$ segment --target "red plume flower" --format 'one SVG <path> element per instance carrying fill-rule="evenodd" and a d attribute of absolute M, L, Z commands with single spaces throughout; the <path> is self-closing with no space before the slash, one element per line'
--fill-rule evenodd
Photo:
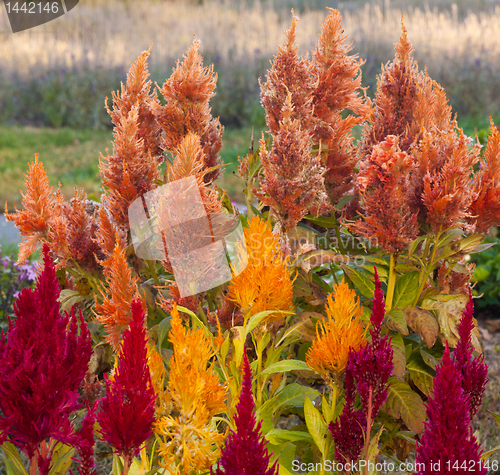
<path fill-rule="evenodd" d="M 96 475 L 96 466 L 94 458 L 94 447 L 95 443 L 94 436 L 94 423 L 95 421 L 97 404 L 94 403 L 91 408 L 87 400 L 87 413 L 82 422 L 81 428 L 77 436 L 76 446 L 78 451 L 79 459 L 75 458 L 72 459 L 80 463 L 78 469 L 79 475 Z"/>
<path fill-rule="evenodd" d="M 78 318 L 73 314 L 62 317 L 58 300 L 61 290 L 56 274 L 54 264 L 49 255 L 49 248 L 46 243 L 43 248 L 44 269 L 38 278 L 35 290 L 28 288 L 22 290 L 14 306 L 16 319 L 9 322 L 9 333 L 6 342 L 4 333 L 0 334 L 0 414 L 0 432 L 31 458 L 38 454 L 38 467 L 43 474 L 50 469 L 51 451 L 45 456 L 40 454 L 39 445 L 49 438 L 66 443 L 73 443 L 75 439 L 74 430 L 69 418 L 70 414 L 79 408 L 78 399 L 78 390 L 87 371 L 92 349 L 90 335 L 82 315 Z"/>
<path fill-rule="evenodd" d="M 131 464 L 133 458 L 140 452 L 142 444 L 153 434 L 152 425 L 154 421 L 156 396 L 154 390 L 147 361 L 146 332 L 144 325 L 145 317 L 141 301 L 137 299 L 131 303 L 132 317 L 129 328 L 125 330 L 118 364 L 112 381 L 108 380 L 106 395 L 103 399 L 97 417 L 98 422 L 101 428 L 101 438 L 112 446 L 118 454 L 124 458 L 126 466 Z"/>
<path fill-rule="evenodd" d="M 462 387 L 462 376 L 457 364 L 450 356 L 450 351 L 446 342 L 446 348 L 441 362 L 436 369 L 432 393 L 427 404 L 427 419 L 424 432 L 417 444 L 416 451 L 416 464 L 424 468 L 417 473 L 421 475 L 431 473 L 439 475 L 452 473 L 463 474 L 469 473 L 486 474 L 486 469 L 480 462 L 481 451 L 479 444 L 475 438 L 470 423 L 470 410 L 468 398 Z"/>
<path fill-rule="evenodd" d="M 464 311 L 458 328 L 459 340 L 453 354 L 454 359 L 458 367 L 462 373 L 462 387 L 465 393 L 469 396 L 470 416 L 471 421 L 477 412 L 481 404 L 487 380 L 488 367 L 484 361 L 484 354 L 478 357 L 473 357 L 473 348 L 471 342 L 471 333 L 474 327 L 473 313 L 474 309 L 470 287 L 469 288 L 469 300 Z"/>
<path fill-rule="evenodd" d="M 236 432 L 233 431 L 229 434 L 218 465 L 215 475 L 278 475 L 278 466 L 276 462 L 269 468 L 270 457 L 265 446 L 267 442 L 263 440 L 261 429 L 261 421 L 257 424 L 254 410 L 255 406 L 252 393 L 252 372 L 245 352 L 244 358 L 242 391 L 236 408 L 237 414 L 235 418 Z"/>

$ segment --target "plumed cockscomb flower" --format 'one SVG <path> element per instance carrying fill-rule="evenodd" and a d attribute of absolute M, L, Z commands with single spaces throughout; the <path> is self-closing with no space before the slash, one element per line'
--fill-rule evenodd
<path fill-rule="evenodd" d="M 471 291 L 469 287 L 469 300 L 464 311 L 458 327 L 459 340 L 453 353 L 453 357 L 462 374 L 462 386 L 465 394 L 469 396 L 470 414 L 471 421 L 481 405 L 487 379 L 488 368 L 484 360 L 484 354 L 477 357 L 473 357 L 473 348 L 471 342 L 471 333 L 474 328 L 474 322 L 473 315 L 474 309 Z"/>
<path fill-rule="evenodd" d="M 271 151 L 267 151 L 265 141 L 262 137 L 260 144 L 260 157 L 262 164 L 263 175 L 260 181 L 261 190 L 256 190 L 255 193 L 263 203 L 271 207 L 274 216 L 280 229 L 284 232 L 292 228 L 313 208 L 320 209 L 328 199 L 324 190 L 323 168 L 318 155 L 310 150 L 310 142 L 311 136 L 309 131 L 302 129 L 298 119 L 293 119 L 294 106 L 292 102 L 292 95 L 288 93 L 282 111 L 279 123 L 279 129 L 274 133 Z"/>
<path fill-rule="evenodd" d="M 370 333 L 372 338 L 370 343 L 363 347 L 358 351 L 353 353 L 348 364 L 348 370 L 352 371 L 356 383 L 356 387 L 363 405 L 367 410 L 371 403 L 372 411 L 372 419 L 375 418 L 381 405 L 387 400 L 387 382 L 393 370 L 393 351 L 391 342 L 387 335 L 381 339 L 381 327 L 385 313 L 385 308 L 381 286 L 376 269 L 375 270 L 375 293 L 373 301 L 372 313 L 370 318 L 371 326 Z"/>
<path fill-rule="evenodd" d="M 412 196 L 410 189 L 410 178 L 412 171 L 417 167 L 413 157 L 399 149 L 397 136 L 387 136 L 383 142 L 374 146 L 371 154 L 365 161 L 360 164 L 360 172 L 357 177 L 356 183 L 362 202 L 361 206 L 362 212 L 360 219 L 349 224 L 350 229 L 368 238 L 375 238 L 379 246 L 391 253 L 401 251 L 405 245 L 417 238 L 418 228 L 417 218 L 410 208 L 410 200 Z"/>
<path fill-rule="evenodd" d="M 124 458 L 125 464 L 130 465 L 131 461 L 139 452 L 145 441 L 153 434 L 152 427 L 154 421 L 156 397 L 148 366 L 146 330 L 144 324 L 145 316 L 141 301 L 137 299 L 133 301 L 131 305 L 132 317 L 129 328 L 124 332 L 118 363 L 112 381 L 107 381 L 106 395 L 102 400 L 97 416 L 97 420 L 101 428 L 101 438 L 112 446 L 117 453 Z"/>
<path fill-rule="evenodd" d="M 42 473 L 50 469 L 50 452 L 45 455 L 40 453 L 39 445 L 50 438 L 65 443 L 73 443 L 75 439 L 74 430 L 69 418 L 71 413 L 79 408 L 78 390 L 87 371 L 92 349 L 90 335 L 81 313 L 78 319 L 74 314 L 61 316 L 59 299 L 61 287 L 58 282 L 54 265 L 49 253 L 49 247 L 45 244 L 43 248 L 44 268 L 38 277 L 35 289 L 23 288 L 14 306 L 16 319 L 10 322 L 8 338 L 2 333 L 0 337 L 0 421 L 0 432 L 5 435 L 31 459 L 38 454 L 38 466 Z"/>
<path fill-rule="evenodd" d="M 277 460 L 270 468 L 270 455 L 265 447 L 267 443 L 264 439 L 261 430 L 262 420 L 257 423 L 254 410 L 255 404 L 252 393 L 252 372 L 245 351 L 243 370 L 243 381 L 241 393 L 236 409 L 237 413 L 234 418 L 236 430 L 229 433 L 216 470 L 215 475 L 278 475 Z"/>
<path fill-rule="evenodd" d="M 481 163 L 481 167 L 474 177 L 474 186 L 477 192 L 477 196 L 473 202 L 469 211 L 470 217 L 470 221 L 475 224 L 475 231 L 479 233 L 486 233 L 490 227 L 500 224 L 500 130 L 491 120 L 491 130 L 488 139 L 487 145 Z"/>
<path fill-rule="evenodd" d="M 94 434 L 94 421 L 95 423 L 97 404 L 94 403 L 91 408 L 87 400 L 87 413 L 83 419 L 81 428 L 77 435 L 77 440 L 75 445 L 80 459 L 72 458 L 79 463 L 78 470 L 79 475 L 96 475 L 96 466 L 94 458 L 94 447 L 95 443 Z"/>
<path fill-rule="evenodd" d="M 363 432 L 366 427 L 366 418 L 363 411 L 355 408 L 354 404 L 355 400 L 355 387 L 352 372 L 348 370 L 345 374 L 344 387 L 344 407 L 338 421 L 330 423 L 329 428 L 332 434 L 335 444 L 335 461 L 342 463 L 345 461 L 356 461 L 361 454 L 364 443 L 364 439 Z"/>
<path fill-rule="evenodd" d="M 338 381 L 345 370 L 350 352 L 357 351 L 366 344 L 365 332 L 360 320 L 362 309 L 359 300 L 355 298 L 355 291 L 349 288 L 348 284 L 343 281 L 339 285 L 334 284 L 333 291 L 328 297 L 328 302 L 326 306 L 327 319 L 319 320 L 316 327 L 317 337 L 308 351 L 306 357 L 306 361 L 309 367 L 323 376 L 327 382 Z"/>
<path fill-rule="evenodd" d="M 268 224 L 259 217 L 253 217 L 249 224 L 249 228 L 244 230 L 248 259 L 247 267 L 232 279 L 229 285 L 227 298 L 235 303 L 241 308 L 245 321 L 253 315 L 266 310 L 291 310 L 293 303 L 293 281 L 290 277 L 290 273 L 288 269 L 288 258 L 283 258 L 279 249 L 278 238 L 271 230 Z M 278 312 L 267 317 L 265 321 L 277 320 L 283 318 L 283 314 Z M 281 289 L 277 293 L 276 289 Z"/>
<path fill-rule="evenodd" d="M 218 119 L 212 117 L 209 101 L 215 94 L 217 76 L 213 70 L 213 66 L 203 67 L 203 59 L 199 52 L 200 43 L 196 38 L 193 44 L 184 56 L 182 63 L 178 62 L 170 78 L 165 81 L 160 91 L 166 101 L 165 105 L 154 104 L 154 110 L 157 121 L 163 132 L 163 141 L 162 146 L 165 151 L 172 152 L 177 149 L 186 135 L 193 133 L 200 137 L 205 171 L 220 164 L 219 152 L 222 146 L 222 134 L 224 129 Z M 218 168 L 204 175 L 205 183 L 209 183 L 216 179 L 221 172 Z"/>
<path fill-rule="evenodd" d="M 450 351 L 446 342 L 446 348 L 441 362 L 436 369 L 432 393 L 426 406 L 427 412 L 427 419 L 424 432 L 416 446 L 416 460 L 417 466 L 426 467 L 417 474 L 426 475 L 430 472 L 430 464 L 434 464 L 432 473 L 445 475 L 453 473 L 464 474 L 468 473 L 485 474 L 486 470 L 480 462 L 481 449 L 473 434 L 469 414 L 470 410 L 468 398 L 462 387 L 462 376 L 457 364 L 450 356 Z"/>

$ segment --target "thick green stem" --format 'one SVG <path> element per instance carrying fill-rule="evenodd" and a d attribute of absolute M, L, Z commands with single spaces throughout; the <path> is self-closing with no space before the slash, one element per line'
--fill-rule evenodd
<path fill-rule="evenodd" d="M 395 269 L 397 261 L 397 255 L 393 253 L 390 258 L 390 264 L 388 284 L 386 300 L 386 311 L 388 312 L 391 310 L 392 306 L 395 287 L 396 277 L 396 273 Z"/>

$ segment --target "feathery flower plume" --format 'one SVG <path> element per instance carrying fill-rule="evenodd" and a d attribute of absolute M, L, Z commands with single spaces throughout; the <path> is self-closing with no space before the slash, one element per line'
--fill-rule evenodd
<path fill-rule="evenodd" d="M 429 85 L 431 81 L 426 74 L 418 71 L 418 65 L 412 57 L 413 48 L 407 37 L 407 31 L 402 22 L 402 32 L 399 42 L 395 45 L 396 55 L 392 63 L 388 63 L 382 67 L 382 71 L 377 80 L 377 91 L 375 95 L 374 112 L 368 123 L 364 126 L 362 152 L 363 156 L 370 155 L 374 146 L 385 140 L 388 135 L 400 136 L 399 146 L 403 152 L 408 152 L 413 144 L 418 140 L 426 112 L 431 110 L 434 102 Z"/>
<path fill-rule="evenodd" d="M 318 82 L 312 82 L 313 74 L 313 67 L 307 57 L 300 57 L 298 53 L 298 47 L 295 43 L 298 18 L 292 13 L 293 17 L 291 28 L 286 31 L 284 44 L 278 47 L 277 53 L 273 60 L 271 69 L 267 73 L 267 81 L 261 85 L 261 102 L 265 110 L 266 123 L 271 134 L 275 135 L 279 134 L 285 103 L 289 100 L 294 106 L 293 110 L 289 111 L 291 120 L 298 121 L 301 130 L 306 131 L 313 129 L 313 92 Z"/>
<path fill-rule="evenodd" d="M 124 333 L 118 362 L 112 381 L 107 380 L 107 388 L 106 395 L 101 402 L 97 418 L 101 431 L 101 439 L 107 442 L 113 447 L 117 454 L 124 458 L 124 465 L 128 469 L 134 457 L 138 455 L 143 445 L 148 438 L 153 435 L 152 426 L 154 422 L 156 396 L 154 391 L 148 366 L 146 345 L 147 341 L 144 323 L 145 315 L 141 302 L 138 298 L 132 302 L 131 307 L 132 316 L 129 327 Z"/>
<path fill-rule="evenodd" d="M 191 473 L 209 469 L 219 455 L 219 450 L 226 435 L 218 432 L 212 417 L 226 409 L 225 401 L 227 394 L 227 388 L 220 384 L 217 376 L 209 362 L 214 354 L 213 344 L 202 329 L 190 330 L 183 326 L 176 304 L 174 302 L 169 338 L 174 350 L 170 363 L 168 390 L 172 405 L 172 412 L 156 420 L 154 432 L 161 437 L 158 453 L 161 458 L 160 465 L 173 473 L 178 473 L 177 466 L 182 467 L 183 473 Z"/>
<path fill-rule="evenodd" d="M 147 349 L 148 365 L 154 390 L 156 397 L 156 419 L 168 414 L 171 408 L 170 400 L 170 396 L 165 387 L 166 370 L 162 355 L 158 351 L 155 345 L 150 341 L 148 344 Z"/>
<path fill-rule="evenodd" d="M 94 447 L 95 443 L 94 436 L 94 424 L 96 416 L 96 412 L 97 404 L 93 404 L 91 408 L 87 401 L 87 413 L 83 419 L 81 428 L 77 435 L 76 447 L 78 451 L 79 459 L 73 457 L 73 460 L 79 462 L 78 471 L 79 475 L 97 475 L 96 466 L 94 458 Z"/>
<path fill-rule="evenodd" d="M 152 108 L 154 104 L 159 104 L 156 94 L 156 90 L 151 91 L 152 82 L 148 80 L 149 76 L 147 61 L 151 51 L 152 43 L 149 49 L 143 52 L 131 66 L 127 76 L 126 85 L 121 84 L 121 93 L 112 92 L 113 109 L 111 110 L 108 106 L 106 97 L 106 109 L 112 120 L 115 127 L 120 127 L 122 120 L 126 118 L 135 105 L 138 109 L 138 129 L 136 135 L 137 139 L 143 139 L 145 150 L 160 163 L 163 161 L 161 145 L 161 131 L 159 126 L 156 121 Z"/>
<path fill-rule="evenodd" d="M 463 473 L 471 473 L 486 474 L 486 469 L 480 460 L 481 450 L 471 427 L 469 399 L 463 389 L 462 375 L 457 363 L 451 358 L 447 342 L 441 363 L 436 367 L 436 374 L 433 384 L 433 390 L 426 405 L 427 413 L 427 419 L 425 423 L 425 429 L 416 446 L 416 463 L 425 468 L 417 473 L 420 475 L 429 474 L 430 464 L 434 464 L 433 473 L 440 474 Z"/>
<path fill-rule="evenodd" d="M 249 228 L 244 230 L 248 257 L 247 267 L 239 274 L 234 277 L 229 284 L 227 298 L 237 304 L 241 309 L 245 319 L 264 310 L 291 310 L 293 303 L 293 284 L 288 267 L 288 258 L 282 258 L 279 248 L 279 237 L 274 235 L 266 222 L 258 217 L 253 217 L 249 224 Z M 267 317 L 268 321 L 283 318 L 281 312 Z M 276 289 L 281 289 L 277 293 Z"/>
<path fill-rule="evenodd" d="M 323 23 L 320 37 L 313 55 L 314 76 L 318 78 L 318 82 L 312 94 L 313 100 L 314 116 L 318 119 L 313 132 L 314 143 L 321 144 L 323 151 L 323 161 L 326 171 L 324 176 L 326 191 L 333 205 L 350 189 L 354 165 L 357 161 L 357 149 L 353 144 L 352 128 L 362 123 L 372 113 L 372 106 L 369 98 L 360 95 L 361 87 L 361 67 L 364 62 L 358 59 L 357 55 L 347 56 L 353 47 L 351 43 L 346 43 L 347 35 L 343 35 L 342 17 L 338 10 L 330 9 L 330 13 Z M 342 112 L 346 110 L 350 112 L 344 117 Z"/>
<path fill-rule="evenodd" d="M 388 335 L 381 339 L 381 329 L 385 314 L 385 306 L 380 281 L 375 267 L 375 291 L 372 308 L 370 333 L 372 338 L 370 342 L 358 350 L 350 352 L 345 375 L 345 404 L 344 411 L 338 422 L 329 426 L 335 441 L 337 460 L 356 460 L 360 456 L 363 445 L 363 432 L 370 438 L 371 425 L 378 413 L 379 408 L 387 400 L 387 383 L 393 369 L 393 350 Z M 354 394 L 355 388 L 359 395 L 364 411 L 356 410 L 354 406 Z"/>
<path fill-rule="evenodd" d="M 121 336 L 121 331 L 128 326 L 132 317 L 131 308 L 132 301 L 139 298 L 137 283 L 137 278 L 133 278 L 131 270 L 128 266 L 124 250 L 117 243 L 113 252 L 109 259 L 103 262 L 104 270 L 104 275 L 109 286 L 109 295 L 104 291 L 100 291 L 104 302 L 100 303 L 95 295 L 95 314 L 98 322 L 105 326 L 107 336 L 107 340 L 117 352 L 120 346 Z"/>
<path fill-rule="evenodd" d="M 328 295 L 328 302 L 326 306 L 327 321 L 318 321 L 316 329 L 317 337 L 308 351 L 306 357 L 306 361 L 310 368 L 322 375 L 327 382 L 338 381 L 345 370 L 350 352 L 357 351 L 366 344 L 365 331 L 360 321 L 362 310 L 359 300 L 355 298 L 355 292 L 343 280 L 339 285 L 334 284 L 333 292 Z M 333 294 L 336 300 L 332 299 Z"/>
<path fill-rule="evenodd" d="M 44 269 L 38 277 L 35 289 L 23 288 L 14 306 L 16 319 L 9 323 L 8 340 L 2 332 L 0 336 L 0 419 L 0 433 L 25 453 L 32 461 L 37 460 L 40 471 L 44 475 L 50 468 L 52 449 L 46 454 L 40 451 L 40 444 L 50 438 L 68 444 L 74 443 L 75 438 L 74 429 L 69 418 L 71 413 L 79 408 L 78 390 L 86 373 L 92 349 L 90 335 L 81 313 L 78 319 L 74 313 L 61 317 L 58 299 L 61 291 L 53 262 L 49 255 L 49 246 L 44 243 L 43 250 Z"/>
<path fill-rule="evenodd" d="M 203 152 L 204 167 L 207 171 L 211 168 L 220 165 L 220 159 L 219 152 L 222 146 L 222 138 L 223 128 L 218 119 L 214 119 L 211 115 L 209 101 L 215 94 L 217 75 L 213 71 L 213 66 L 203 67 L 203 59 L 199 52 L 200 43 L 196 38 L 192 45 L 184 56 L 182 63 L 178 62 L 169 79 L 165 81 L 160 91 L 166 101 L 164 106 L 155 103 L 153 107 L 157 121 L 163 132 L 163 151 L 172 152 L 178 148 L 185 136 L 190 133 L 198 134 Z M 206 174 L 204 179 L 207 184 L 213 181 L 220 175 L 220 170 L 216 169 Z"/>
<path fill-rule="evenodd" d="M 398 136 L 389 136 L 382 142 L 374 146 L 371 155 L 361 164 L 356 183 L 362 202 L 361 206 L 362 212 L 360 219 L 348 224 L 349 228 L 353 231 L 368 238 L 375 237 L 379 246 L 391 253 L 401 251 L 405 245 L 417 238 L 418 228 L 417 217 L 412 212 L 410 206 L 411 193 L 410 184 L 410 178 L 412 171 L 416 168 L 416 164 L 412 156 L 398 149 Z"/>
<path fill-rule="evenodd" d="M 98 226 L 98 230 L 95 236 L 95 241 L 106 259 L 110 258 L 117 244 L 122 248 L 126 248 L 126 234 L 122 228 L 117 228 L 111 221 L 107 210 L 105 206 L 100 206 L 98 212 L 98 217 L 97 222 Z"/>
<path fill-rule="evenodd" d="M 475 231 L 479 233 L 486 233 L 490 227 L 497 225 L 500 221 L 500 131 L 491 120 L 491 128 L 485 152 L 481 161 L 481 168 L 474 176 L 474 186 L 477 193 L 477 196 L 471 205 L 469 213 L 472 216 L 468 219 L 475 224 Z"/>
<path fill-rule="evenodd" d="M 62 195 L 58 192 L 54 194 L 42 162 L 37 161 L 39 154 L 35 154 L 35 161 L 29 164 L 29 171 L 24 174 L 24 184 L 26 191 L 21 193 L 22 197 L 23 210 L 16 210 L 15 214 L 9 214 L 7 208 L 7 202 L 5 205 L 5 216 L 8 221 L 13 221 L 21 235 L 20 249 L 18 259 L 18 264 L 24 264 L 29 256 L 37 249 L 41 242 L 47 239 L 49 230 L 49 223 L 54 213 L 55 208 L 63 201 Z"/>
<path fill-rule="evenodd" d="M 366 418 L 364 412 L 355 408 L 355 388 L 352 371 L 348 370 L 345 372 L 344 387 L 344 406 L 343 411 L 337 422 L 330 422 L 329 429 L 332 434 L 335 445 L 335 460 L 341 463 L 355 461 L 359 459 L 364 444 L 363 435 L 363 431 L 366 426 Z M 351 352 L 349 359 L 353 356 Z"/>
<path fill-rule="evenodd" d="M 261 189 L 254 192 L 264 204 L 271 207 L 279 229 L 284 232 L 292 228 L 313 208 L 320 208 L 328 199 L 324 191 L 323 169 L 318 154 L 313 154 L 310 149 L 311 134 L 307 129 L 303 130 L 299 121 L 293 117 L 295 107 L 292 103 L 292 95 L 288 92 L 281 114 L 279 122 L 279 129 L 274 133 L 271 151 L 267 151 L 264 137 L 260 143 L 260 153 L 263 175 L 260 181 Z"/>
<path fill-rule="evenodd" d="M 158 162 L 147 148 L 144 139 L 139 134 L 140 127 L 139 116 L 139 106 L 135 103 L 128 113 L 120 117 L 120 123 L 114 127 L 114 143 L 112 156 L 107 151 L 107 156 L 100 155 L 99 166 L 102 182 L 105 188 L 103 198 L 103 202 L 107 209 L 114 224 L 128 231 L 128 208 L 133 201 L 147 192 L 156 187 L 156 179 L 159 178 Z"/>
<path fill-rule="evenodd" d="M 370 333 L 372 338 L 369 343 L 358 351 L 353 353 L 352 357 L 349 361 L 348 369 L 352 372 L 356 383 L 356 387 L 363 405 L 367 410 L 371 404 L 371 416 L 373 420 L 376 416 L 380 407 L 387 400 L 387 382 L 393 370 L 393 351 L 388 335 L 381 339 L 381 328 L 385 313 L 385 306 L 380 282 L 377 272 L 375 268 L 375 292 L 373 301 L 372 312 L 370 319 L 371 324 Z"/>
<path fill-rule="evenodd" d="M 458 129 L 458 136 L 456 129 L 456 121 L 453 121 L 450 129 L 444 131 L 424 132 L 422 139 L 414 153 L 415 158 L 419 166 L 419 175 L 423 177 L 421 183 L 422 192 L 419 201 L 419 221 L 427 223 L 432 229 L 434 233 L 451 228 L 460 228 L 468 229 L 474 227 L 467 224 L 467 220 L 470 216 L 469 210 L 477 195 L 473 182 L 473 166 L 478 162 L 481 145 L 477 143 L 470 149 L 471 139 L 463 134 L 462 129 Z M 416 177 L 416 190 L 420 188 Z M 422 168 L 426 163 L 427 169 Z"/>
<path fill-rule="evenodd" d="M 244 355 L 242 388 L 234 419 L 236 430 L 231 432 L 228 436 L 214 475 L 278 475 L 279 468 L 276 461 L 270 466 L 270 455 L 266 448 L 267 441 L 264 440 L 261 430 L 262 421 L 257 422 L 255 415 L 255 404 L 252 392 L 252 371 L 249 364 L 247 355 L 245 350 Z"/>
<path fill-rule="evenodd" d="M 469 414 L 471 420 L 480 408 L 487 380 L 488 367 L 484 361 L 484 354 L 477 357 L 473 357 L 473 348 L 471 342 L 471 333 L 474 328 L 474 319 L 473 317 L 474 309 L 471 290 L 469 286 L 469 298 L 458 328 L 459 339 L 456 347 L 453 353 L 453 358 L 462 374 L 462 386 L 465 395 L 468 395 L 470 409 Z"/>

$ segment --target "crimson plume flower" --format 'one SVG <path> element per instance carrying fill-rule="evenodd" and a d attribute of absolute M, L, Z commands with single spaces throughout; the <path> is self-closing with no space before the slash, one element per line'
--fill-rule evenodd
<path fill-rule="evenodd" d="M 345 375 L 345 403 L 344 410 L 338 422 L 329 426 L 335 441 L 337 461 L 348 460 L 357 460 L 364 445 L 363 436 L 363 430 L 370 436 L 371 423 L 375 418 L 380 407 L 387 400 L 387 382 L 393 370 L 393 351 L 388 335 L 381 339 L 381 329 L 385 314 L 385 308 L 380 281 L 375 267 L 375 292 L 373 302 L 372 313 L 370 319 L 372 328 L 370 330 L 372 341 L 358 351 L 350 353 Z M 359 394 L 364 411 L 356 410 L 354 406 L 354 392 L 355 388 Z"/>
<path fill-rule="evenodd" d="M 486 470 L 480 461 L 481 450 L 479 444 L 475 438 L 471 427 L 469 399 L 462 386 L 462 375 L 457 363 L 451 358 L 448 343 L 446 343 L 446 348 L 441 362 L 436 369 L 436 374 L 433 384 L 433 390 L 426 405 L 427 413 L 427 419 L 424 432 L 416 446 L 416 461 L 423 469 L 419 471 L 418 475 L 430 474 L 432 464 L 432 473 L 437 475 L 442 474 L 468 474 L 472 473 L 485 474 Z"/>
<path fill-rule="evenodd" d="M 252 393 L 252 372 L 245 352 L 244 358 L 242 391 L 236 409 L 235 421 L 236 431 L 231 431 L 228 437 L 216 470 L 215 475 L 278 475 L 277 461 L 269 468 L 270 457 L 265 446 L 267 443 L 263 438 L 261 431 L 261 421 L 257 424 L 254 410 L 255 405 Z"/>
<path fill-rule="evenodd" d="M 471 333 L 474 327 L 473 313 L 474 309 L 470 287 L 469 288 L 469 300 L 464 311 L 458 328 L 459 340 L 453 353 L 453 357 L 458 367 L 462 373 L 462 387 L 464 391 L 469 397 L 469 404 L 470 408 L 469 413 L 471 421 L 477 412 L 481 404 L 487 380 L 488 367 L 484 361 L 484 354 L 477 357 L 473 357 L 473 348 L 471 342 Z"/>
<path fill-rule="evenodd" d="M 329 427 L 335 443 L 335 460 L 339 462 L 349 461 L 356 461 L 360 456 L 364 444 L 363 435 L 363 431 L 366 426 L 366 418 L 364 412 L 355 408 L 354 402 L 355 400 L 355 388 L 352 371 L 347 370 L 345 374 L 344 387 L 344 409 L 337 422 L 330 422 Z"/>
<path fill-rule="evenodd" d="M 96 475 L 96 466 L 94 458 L 94 447 L 95 443 L 94 436 L 94 425 L 96 414 L 97 404 L 93 404 L 91 408 L 87 400 L 86 407 L 87 405 L 87 413 L 82 422 L 81 428 L 77 436 L 76 446 L 78 451 L 79 459 L 72 458 L 79 463 L 78 471 L 80 475 Z"/>
<path fill-rule="evenodd" d="M 142 444 L 153 434 L 152 425 L 154 421 L 156 397 L 152 383 L 147 358 L 146 333 L 144 325 L 145 316 L 141 301 L 137 299 L 131 303 L 132 317 L 129 328 L 125 330 L 117 367 L 112 381 L 107 380 L 107 388 L 106 395 L 103 399 L 97 417 L 98 422 L 101 428 L 101 439 L 109 443 L 124 460 L 127 467 L 140 451 Z"/>
<path fill-rule="evenodd" d="M 81 313 L 78 319 L 74 314 L 61 316 L 59 299 L 61 287 L 58 282 L 54 264 L 49 254 L 49 248 L 46 243 L 43 247 L 44 269 L 38 277 L 35 289 L 26 288 L 22 290 L 14 306 L 16 319 L 9 322 L 8 340 L 0 333 L 0 434 L 19 448 L 31 459 L 37 454 L 39 471 L 46 474 L 50 467 L 51 452 L 44 456 L 40 454 L 39 445 L 50 438 L 71 445 L 75 439 L 74 430 L 69 418 L 70 414 L 79 408 L 78 390 L 87 371 L 92 349 L 90 335 Z"/>

